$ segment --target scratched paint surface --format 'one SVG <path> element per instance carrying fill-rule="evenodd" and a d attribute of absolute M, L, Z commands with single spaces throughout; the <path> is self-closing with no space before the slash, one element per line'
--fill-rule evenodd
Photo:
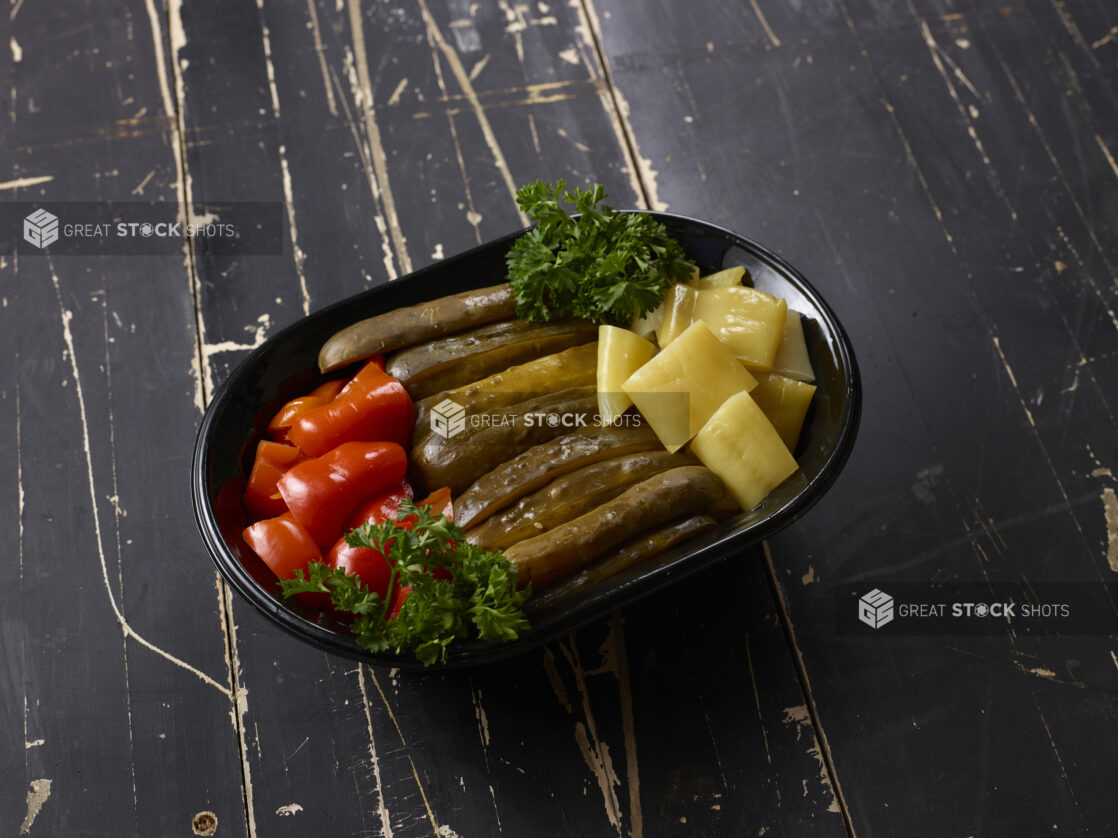
<path fill-rule="evenodd" d="M 829 634 L 832 585 L 938 578 L 1110 579 L 1118 562 L 1116 296 L 1118 20 L 1105 2 L 1023 2 L 988 9 L 973 3 L 678 3 L 236 0 L 212 7 L 187 0 L 126 0 L 79 11 L 13 2 L 0 66 L 10 80 L 0 199 L 272 200 L 283 207 L 284 255 L 230 260 L 195 251 L 164 259 L 0 261 L 0 418 L 14 443 L 0 452 L 9 500 L 0 510 L 12 557 L 5 589 L 0 696 L 6 716 L 0 821 L 28 835 L 185 834 L 196 814 L 214 812 L 218 835 L 655 836 L 1033 834 L 1036 822 L 1073 833 L 1113 829 L 1116 756 L 1097 731 L 1114 727 L 1118 656 L 1105 638 L 962 638 L 947 645 L 910 638 L 868 647 Z M 245 352 L 307 312 L 520 227 L 515 185 L 554 176 L 605 183 L 614 202 L 691 212 L 754 236 L 788 257 L 819 285 L 852 333 L 868 388 L 862 442 L 834 493 L 794 528 L 770 544 L 509 663 L 451 676 L 385 671 L 326 656 L 279 634 L 221 587 L 193 531 L 186 486 L 189 454 L 200 410 Z"/>
<path fill-rule="evenodd" d="M 577 7 L 429 5 L 401 8 L 352 4 L 226 4 L 220 21 L 193 4 L 171 4 L 167 23 L 171 87 L 183 107 L 178 122 L 185 152 L 186 186 L 195 200 L 250 199 L 284 202 L 288 251 L 283 258 L 223 262 L 206 256 L 195 258 L 203 394 L 209 396 L 242 354 L 277 328 L 314 308 L 523 225 L 512 198 L 516 185 L 536 177 L 602 181 L 620 205 L 640 203 L 642 189 L 621 134 L 623 121 L 605 87 L 585 15 Z M 328 831 L 393 835 L 542 834 L 655 834 L 659 824 L 686 833 L 688 818 L 716 830 L 773 829 L 794 823 L 830 835 L 841 826 L 810 727 L 785 725 L 782 710 L 804 702 L 760 567 L 754 559 L 744 576 L 766 614 L 752 641 L 758 673 L 746 681 L 743 669 L 734 695 L 749 683 L 757 710 L 745 727 L 755 747 L 723 754 L 700 702 L 690 704 L 687 739 L 703 742 L 684 774 L 665 771 L 676 751 L 638 744 L 678 717 L 677 707 L 648 699 L 659 692 L 656 681 L 633 694 L 622 618 L 509 665 L 466 677 L 430 677 L 371 671 L 291 643 L 236 602 L 230 603 L 230 641 L 238 701 L 234 709 L 250 834 L 278 835 Z M 635 646 L 643 660 L 632 676 L 644 679 L 653 658 L 679 659 L 677 639 Z M 651 747 L 644 772 L 654 791 L 642 793 L 640 748 Z M 662 777 L 674 777 L 667 799 L 659 794 Z M 740 791 L 765 786 L 760 797 Z"/>
<path fill-rule="evenodd" d="M 284 259 L 238 263 L 198 262 L 198 300 L 207 394 L 244 352 L 272 330 L 323 304 L 524 225 L 512 198 L 516 185 L 536 177 L 604 181 L 617 204 L 639 204 L 641 188 L 621 134 L 622 121 L 604 84 L 586 17 L 578 7 L 423 3 L 407 7 L 354 4 L 228 4 L 220 22 L 190 4 L 171 8 L 171 41 L 191 187 L 196 195 L 233 194 L 286 203 L 289 252 Z M 231 605 L 234 665 L 245 694 L 238 715 L 251 832 L 273 836 L 323 830 L 389 835 L 551 834 L 654 834 L 662 828 L 687 832 L 700 822 L 717 831 L 799 825 L 820 835 L 842 828 L 809 727 L 784 725 L 783 709 L 804 702 L 759 563 L 753 558 L 742 578 L 760 607 L 752 641 L 756 675 L 737 674 L 734 696 L 749 686 L 756 712 L 729 735 L 750 737 L 751 748 L 722 753 L 698 693 L 691 692 L 687 730 L 676 741 L 698 742 L 685 772 L 673 764 L 676 748 L 640 744 L 680 717 L 676 704 L 652 700 L 683 650 L 678 636 L 629 647 L 621 616 L 509 665 L 466 676 L 429 676 L 368 670 L 291 643 L 237 603 Z M 719 703 L 721 678 L 706 688 Z M 703 607 L 693 596 L 683 618 Z M 642 660 L 629 666 L 630 647 Z"/>
<path fill-rule="evenodd" d="M 618 2 L 596 2 L 616 84 L 630 103 L 660 97 L 657 113 L 634 109 L 634 135 L 656 173 L 660 197 L 678 211 L 723 217 L 792 260 L 823 290 L 851 332 L 865 378 L 866 407 L 858 449 L 831 497 L 770 545 L 776 575 L 856 835 L 1104 832 L 1118 823 L 1112 795 L 1118 760 L 1107 736 L 1116 718 L 1113 638 L 1002 637 L 857 641 L 831 635 L 834 591 L 905 580 L 1111 581 L 1113 467 L 1116 460 L 1118 189 L 1112 4 L 1009 3 L 785 4 L 761 1 L 744 10 L 702 3 L 679 31 L 631 21 Z"/>
<path fill-rule="evenodd" d="M 196 344 L 188 270 L 181 255 L 163 258 L 0 257 L 0 402 L 5 430 L 3 527 L 6 563 L 3 591 L 2 698 L 5 727 L 0 820 L 12 835 L 182 834 L 200 809 L 220 813 L 223 835 L 245 835 L 238 749 L 230 710 L 231 682 L 216 573 L 198 563 L 188 488 L 176 475 L 184 474 L 199 413 L 194 399 Z M 5 200 L 175 199 L 179 173 L 167 130 L 172 115 L 159 91 L 165 50 L 143 2 L 116 3 L 110 13 L 72 6 L 64 14 L 37 4 L 14 4 L 6 16 L 8 115 L 4 130 Z"/>

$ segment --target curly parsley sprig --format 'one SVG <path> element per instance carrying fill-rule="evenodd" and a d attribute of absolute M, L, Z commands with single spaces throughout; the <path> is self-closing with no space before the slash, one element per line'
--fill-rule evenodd
<path fill-rule="evenodd" d="M 386 557 L 392 569 L 385 598 L 367 588 L 358 576 L 320 562 L 310 562 L 306 574 L 297 569 L 295 578 L 279 581 L 285 598 L 301 593 L 328 593 L 334 609 L 356 615 L 350 629 L 359 644 L 374 652 L 413 652 L 424 665 L 447 661 L 448 646 L 456 639 L 513 640 L 530 626 L 522 609 L 531 589 L 517 590 L 517 572 L 499 551 L 487 551 L 467 542 L 463 530 L 444 516 L 405 499 L 395 518 L 380 524 L 366 524 L 345 535 L 350 546 L 373 548 Z M 394 615 L 390 607 L 397 589 L 402 600 Z M 450 578 L 436 578 L 430 571 L 442 567 Z"/>
<path fill-rule="evenodd" d="M 664 226 L 647 213 L 622 213 L 603 203 L 607 195 L 600 184 L 567 192 L 565 180 L 553 185 L 540 181 L 519 188 L 516 202 L 536 226 L 517 239 L 507 255 L 508 278 L 517 300 L 517 315 L 530 322 L 541 322 L 567 317 L 577 317 L 601 324 L 627 325 L 658 306 L 673 282 L 689 280 L 695 267 L 686 257 L 680 244 L 668 236 Z M 571 216 L 559 202 L 573 203 L 577 218 Z"/>

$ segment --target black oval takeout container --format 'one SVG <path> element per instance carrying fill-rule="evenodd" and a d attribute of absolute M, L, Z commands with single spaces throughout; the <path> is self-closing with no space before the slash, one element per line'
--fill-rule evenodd
<path fill-rule="evenodd" d="M 240 534 L 246 524 L 241 498 L 257 445 L 273 412 L 286 401 L 307 392 L 322 380 L 316 364 L 319 348 L 333 333 L 357 321 L 381 312 L 504 281 L 506 252 L 519 233 L 515 233 L 317 311 L 271 337 L 242 361 L 209 404 L 197 436 L 192 473 L 193 506 L 201 535 L 220 573 L 237 594 L 279 627 L 322 650 L 379 665 L 406 667 L 421 666 L 412 655 L 375 654 L 363 649 L 331 616 L 279 595 L 274 576 L 245 544 Z M 766 539 L 802 516 L 831 486 L 851 451 L 859 420 L 861 399 L 858 368 L 846 333 L 821 296 L 795 268 L 762 246 L 732 232 L 702 221 L 667 213 L 653 213 L 705 273 L 736 265 L 747 267 L 755 287 L 787 300 L 789 308 L 800 313 L 818 387 L 795 453 L 801 469 L 769 495 L 759 507 L 721 521 L 717 527 L 548 608 L 529 611 L 532 628 L 510 643 L 466 641 L 451 646 L 448 662 L 431 668 L 454 668 L 493 662 L 526 651 Z"/>

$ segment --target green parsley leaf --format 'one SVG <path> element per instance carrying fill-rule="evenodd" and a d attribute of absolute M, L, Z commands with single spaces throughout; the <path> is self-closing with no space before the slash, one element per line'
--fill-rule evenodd
<path fill-rule="evenodd" d="M 538 181 L 519 188 L 516 201 L 524 212 L 536 225 L 516 240 L 507 255 L 508 278 L 517 299 L 517 315 L 531 323 L 576 316 L 600 324 L 626 325 L 657 307 L 673 282 L 689 280 L 695 265 L 687 259 L 680 244 L 668 236 L 664 226 L 647 213 L 622 213 L 605 204 L 606 193 L 600 184 L 567 192 L 565 180 L 553 185 Z M 561 202 L 573 204 L 577 219 L 564 209 Z"/>
<path fill-rule="evenodd" d="M 444 516 L 405 499 L 394 519 L 380 524 L 366 524 L 346 534 L 350 546 L 374 548 L 387 558 L 392 569 L 386 598 L 367 588 L 358 576 L 317 561 L 310 563 L 305 574 L 299 569 L 293 579 L 279 580 L 284 597 L 313 592 L 329 594 L 334 609 L 356 615 L 349 629 L 360 644 L 374 653 L 411 651 L 425 665 L 446 661 L 450 644 L 456 639 L 511 640 L 530 627 L 523 610 L 531 588 L 517 589 L 517 571 L 499 551 L 487 551 L 467 542 L 463 530 Z M 404 597 L 394 617 L 389 608 L 396 590 Z M 443 568 L 450 578 L 437 578 L 430 573 L 435 568 Z"/>

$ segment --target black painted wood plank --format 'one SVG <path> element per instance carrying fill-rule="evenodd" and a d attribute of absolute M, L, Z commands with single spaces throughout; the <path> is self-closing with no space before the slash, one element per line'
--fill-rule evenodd
<path fill-rule="evenodd" d="M 182 254 L 164 257 L 4 255 L 0 336 L 4 358 L 0 380 L 6 434 L 3 518 L 9 562 L 4 591 L 4 789 L 0 812 L 7 829 L 33 835 L 187 834 L 198 811 L 215 812 L 223 835 L 246 834 L 223 619 L 215 574 L 198 548 L 188 491 L 189 456 L 200 407 L 193 300 Z M 176 144 L 159 82 L 166 55 L 165 35 L 143 2 L 103 9 L 16 4 L 2 20 L 10 98 L 4 137 L 4 180 L 32 180 L 30 188 L 5 183 L 3 198 L 14 201 L 176 200 Z"/>
<path fill-rule="evenodd" d="M 181 9 L 182 34 L 174 59 L 181 70 L 190 175 L 195 191 L 287 202 L 301 258 L 200 262 L 200 308 L 212 382 L 219 383 L 249 340 L 332 300 L 521 226 L 508 186 L 539 177 L 604 182 L 617 205 L 636 204 L 635 180 L 577 9 L 420 4 L 409 6 L 285 2 L 224 4 L 221 24 L 194 7 Z M 754 680 L 736 672 L 734 695 L 761 707 L 735 720 L 722 691 L 725 676 L 712 666 L 689 694 L 685 720 L 660 686 L 672 676 L 662 662 L 685 659 L 693 637 L 635 634 L 607 621 L 507 665 L 455 676 L 383 672 L 329 658 L 278 634 L 235 603 L 234 647 L 247 705 L 242 716 L 253 828 L 260 834 L 454 834 L 683 834 L 696 819 L 723 835 L 755 822 L 754 831 L 814 822 L 818 834 L 838 834 L 842 828 L 826 790 L 786 644 L 775 624 L 761 566 L 747 555 L 742 581 L 770 615 L 753 627 Z M 664 778 L 677 777 L 678 749 L 657 744 L 661 729 L 678 723 L 678 744 L 704 738 L 687 763 L 696 786 L 660 804 Z M 726 731 L 733 746 L 715 743 L 704 717 L 704 702 Z M 704 606 L 695 596 L 679 614 L 686 621 Z"/>
<path fill-rule="evenodd" d="M 463 835 L 471 831 L 528 836 L 633 834 L 638 835 L 845 834 L 758 554 L 750 552 L 719 568 L 697 576 L 536 652 L 473 672 L 445 675 L 367 670 L 373 717 L 389 730 L 388 745 L 401 748 L 380 763 L 401 762 L 401 776 L 418 766 L 437 823 Z M 735 605 L 711 619 L 711 590 L 732 590 Z M 418 834 L 430 830 L 430 821 L 414 809 L 401 826 Z M 745 661 L 731 657 L 739 648 L 749 648 Z"/>
<path fill-rule="evenodd" d="M 288 255 L 283 259 L 199 262 L 201 313 L 212 381 L 219 382 L 247 339 L 262 324 L 274 328 L 319 305 L 476 243 L 478 239 L 521 225 L 508 191 L 493 193 L 495 162 L 505 154 L 491 124 L 486 138 L 475 112 L 455 115 L 442 81 L 431 74 L 436 53 L 421 33 L 448 25 L 375 7 L 278 4 L 261 9 L 246 3 L 226 6 L 220 26 L 199 10 L 182 8 L 183 43 L 174 56 L 182 68 L 189 169 L 196 193 L 288 201 Z M 438 793 L 449 779 L 397 747 L 391 717 L 373 713 L 379 697 L 373 674 L 325 657 L 267 629 L 238 606 L 235 647 L 248 699 L 243 721 L 254 828 L 273 836 L 323 828 L 340 831 L 391 828 L 394 834 L 426 834 L 447 816 Z M 578 97 L 531 107 L 560 124 L 610 127 L 594 84 L 581 84 Z M 400 55 L 412 80 L 406 109 L 388 104 L 401 80 L 376 64 L 389 48 Z M 451 700 L 427 690 L 410 694 L 409 704 L 473 713 L 468 691 Z M 481 741 L 470 731 L 451 740 L 467 761 L 477 759 Z M 540 146 L 550 151 L 564 140 L 541 129 Z M 388 178 L 377 168 L 380 155 L 392 162 Z M 568 118 L 572 108 L 589 113 L 588 119 Z M 299 265 L 291 257 L 294 242 L 301 249 Z M 531 94 L 507 90 L 513 102 Z M 354 65 L 357 53 L 364 53 L 365 67 Z M 470 788 L 483 782 L 468 772 Z M 371 95 L 377 110 L 363 111 Z M 394 193 L 394 221 L 387 192 Z M 532 158 L 513 162 L 538 167 Z"/>
<path fill-rule="evenodd" d="M 1118 773 L 1112 749 L 1082 731 L 1113 726 L 1115 671 L 1105 637 L 852 638 L 833 635 L 834 592 L 897 580 L 1027 579 L 1031 582 L 1112 580 L 1104 504 L 1117 451 L 1113 415 L 1114 298 L 1111 249 L 1114 241 L 1113 98 L 1104 94 L 1107 75 L 1062 20 L 1084 18 L 1105 35 L 1098 5 L 1026 3 L 1000 7 L 843 3 L 810 9 L 760 2 L 729 23 L 725 7 L 688 15 L 681 40 L 626 17 L 618 4 L 599 4 L 607 52 L 619 86 L 629 102 L 663 96 L 657 117 L 637 110 L 632 117 L 637 147 L 653 161 L 660 197 L 676 211 L 702 213 L 771 244 L 814 279 L 848 325 L 862 365 L 867 400 L 861 440 L 833 494 L 771 546 L 779 580 L 857 834 L 964 834 L 1058 828 L 1079 833 L 1111 830 L 1117 817 L 1108 791 Z"/>

